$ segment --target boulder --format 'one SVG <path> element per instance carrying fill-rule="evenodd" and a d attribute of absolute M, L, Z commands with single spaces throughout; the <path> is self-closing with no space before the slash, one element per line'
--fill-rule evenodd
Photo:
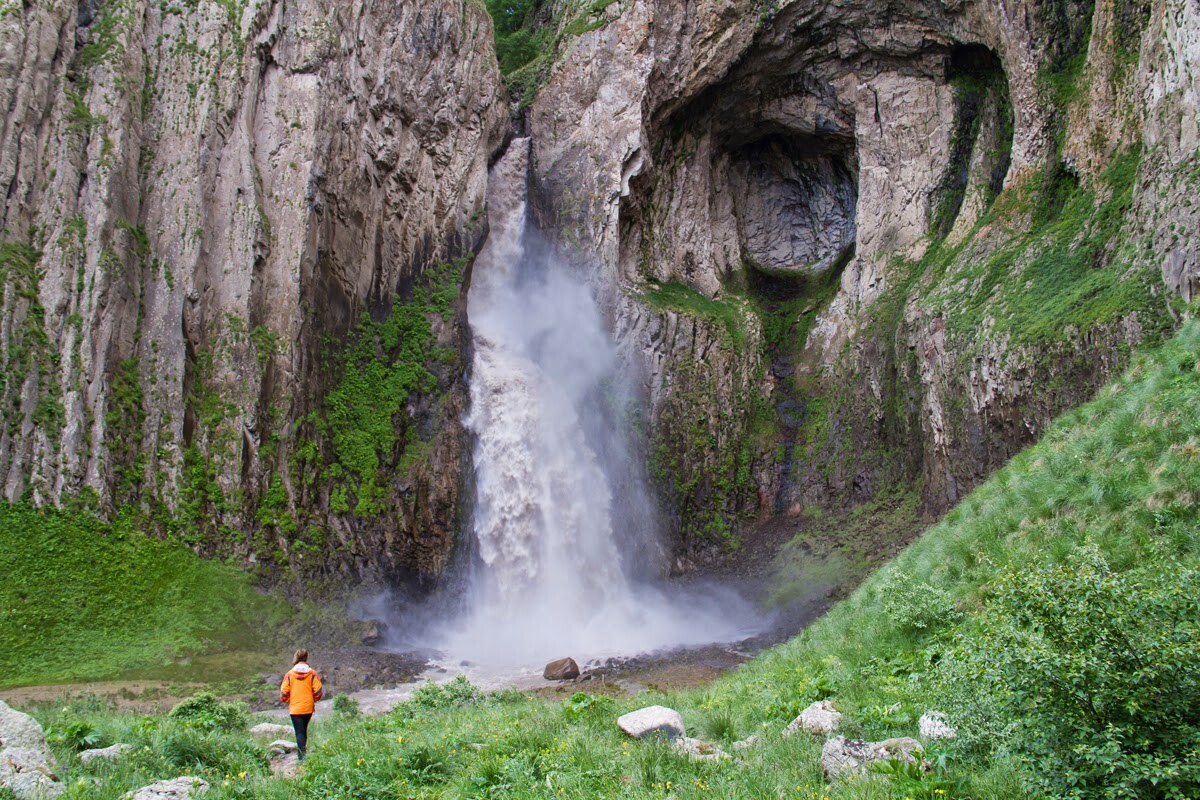
<path fill-rule="evenodd" d="M 264 673 L 266 672 L 258 674 L 262 681 L 275 687 L 279 687 L 283 680 L 283 675 L 278 673 Z"/>
<path fill-rule="evenodd" d="M 920 736 L 924 739 L 931 741 L 956 739 L 958 735 L 956 729 L 949 724 L 940 712 L 928 711 L 919 718 L 918 724 Z"/>
<path fill-rule="evenodd" d="M 0 787 L 9 789 L 19 800 L 47 800 L 58 797 L 66 788 L 57 780 L 53 770 L 53 757 L 46 743 L 44 733 L 39 723 L 30 716 L 16 711 L 0 700 Z"/>
<path fill-rule="evenodd" d="M 364 624 L 363 632 L 361 638 L 362 645 L 373 646 L 379 643 L 383 638 L 387 628 L 387 624 L 379 620 L 367 620 Z"/>
<path fill-rule="evenodd" d="M 278 740 L 271 742 L 268 746 L 268 750 L 274 755 L 283 755 L 292 752 L 297 751 L 298 747 L 294 742 L 286 740 Z"/>
<path fill-rule="evenodd" d="M 253 735 L 258 735 L 276 737 L 294 735 L 293 726 L 270 723 L 261 723 L 250 728 L 249 732 Z"/>
<path fill-rule="evenodd" d="M 548 663 L 545 667 L 543 674 L 544 679 L 548 680 L 557 681 L 570 680 L 579 677 L 580 673 L 579 666 L 573 658 L 567 657 Z"/>
<path fill-rule="evenodd" d="M 718 761 L 730 758 L 729 754 L 714 744 L 690 737 L 683 736 L 672 740 L 672 746 L 694 761 Z"/>
<path fill-rule="evenodd" d="M 880 742 L 869 742 L 861 740 L 849 740 L 840 735 L 827 740 L 822 750 L 821 763 L 824 774 L 830 780 L 849 777 L 866 773 L 871 763 L 893 759 L 900 759 L 909 763 L 917 763 L 917 759 L 913 754 L 923 749 L 919 741 L 909 738 L 890 739 Z"/>
<path fill-rule="evenodd" d="M 119 743 L 105 748 L 91 749 L 82 751 L 78 755 L 79 760 L 85 765 L 97 760 L 117 760 L 127 751 L 133 749 L 133 745 Z"/>
<path fill-rule="evenodd" d="M 619 717 L 617 724 L 623 732 L 635 738 L 655 737 L 669 739 L 673 739 L 686 736 L 686 729 L 681 715 L 673 709 L 657 705 L 644 708 Z"/>
<path fill-rule="evenodd" d="M 838 730 L 842 716 L 829 700 L 823 700 L 812 704 L 785 728 L 783 735 L 788 736 L 801 731 L 823 736 Z"/>
<path fill-rule="evenodd" d="M 122 796 L 122 800 L 187 800 L 207 793 L 209 789 L 209 783 L 198 778 L 186 777 L 181 777 L 158 782 L 127 793 Z"/>

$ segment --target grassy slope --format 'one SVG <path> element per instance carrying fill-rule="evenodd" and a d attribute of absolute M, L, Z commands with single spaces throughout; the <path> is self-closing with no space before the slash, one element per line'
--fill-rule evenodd
<path fill-rule="evenodd" d="M 243 645 L 261 639 L 264 626 L 269 630 L 279 615 L 277 602 L 257 594 L 248 577 L 223 564 L 202 560 L 185 547 L 149 539 L 128 522 L 106 523 L 85 514 L 34 510 L 22 505 L 0 504 L 0 635 L 0 686 L 108 677 L 135 668 L 155 666 L 193 651 Z"/>
<path fill-rule="evenodd" d="M 1117 570 L 1153 568 L 1167 557 L 1194 567 L 1200 560 L 1195 502 L 1200 493 L 1200 323 L 1192 323 L 1159 350 L 1144 355 L 1096 400 L 1061 419 L 1040 443 L 1018 456 L 891 564 L 799 637 L 740 669 L 706 691 L 669 696 L 650 693 L 618 702 L 596 699 L 591 709 L 574 715 L 560 704 L 511 692 L 475 700 L 468 691 L 438 689 L 384 717 L 365 720 L 337 716 L 314 726 L 315 748 L 304 774 L 291 784 L 274 780 L 239 737 L 197 755 L 161 746 L 165 728 L 97 712 L 94 716 L 108 739 L 129 738 L 149 748 L 87 789 L 89 797 L 114 798 L 140 781 L 188 766 L 216 782 L 212 797 L 406 798 L 431 797 L 813 798 L 1026 797 L 1017 763 L 957 746 L 946 747 L 947 766 L 920 783 L 858 782 L 826 786 L 817 765 L 821 743 L 808 737 L 783 738 L 778 731 L 814 699 L 830 696 L 848 714 L 847 735 L 872 737 L 915 734 L 915 718 L 936 693 L 932 656 L 956 635 L 969 638 L 1000 577 L 1072 560 L 1081 546 L 1098 547 Z M 697 734 L 724 741 L 759 732 L 764 744 L 727 763 L 690 763 L 663 747 L 625 740 L 613 725 L 615 714 L 657 701 L 677 707 Z M 915 585 L 953 602 L 941 626 L 905 627 L 882 610 L 897 608 Z M 43 719 L 61 726 L 68 711 L 53 709 Z M 85 776 L 80 767 L 71 767 L 70 781 Z"/>

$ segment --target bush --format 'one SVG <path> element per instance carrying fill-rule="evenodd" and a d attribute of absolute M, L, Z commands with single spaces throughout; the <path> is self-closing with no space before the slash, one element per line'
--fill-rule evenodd
<path fill-rule="evenodd" d="M 409 706 L 421 709 L 434 709 L 449 708 L 479 701 L 483 696 L 479 689 L 472 684 L 462 675 L 458 675 L 452 680 L 444 684 L 428 682 L 415 690 L 409 702 Z"/>
<path fill-rule="evenodd" d="M 575 720 L 586 718 L 601 718 L 610 717 L 615 714 L 615 703 L 611 698 L 599 696 L 592 696 L 582 692 L 577 692 L 563 704 L 563 712 L 568 719 Z"/>
<path fill-rule="evenodd" d="M 212 693 L 201 692 L 180 702 L 170 711 L 169 716 L 193 727 L 210 730 L 238 730 L 246 727 L 248 716 L 248 710 L 245 704 L 220 702 Z"/>
<path fill-rule="evenodd" d="M 1004 715 L 1015 722 L 995 745 L 1004 745 L 1029 761 L 1031 781 L 1051 798 L 1186 798 L 1200 794 L 1200 646 L 1200 572 L 1177 564 L 1156 564 L 1153 568 L 1123 573 L 1113 570 L 1096 547 L 1087 546 L 1068 564 L 1004 576 L 976 632 L 965 634 L 941 677 L 946 686 L 966 687 L 983 698 L 974 705 L 981 716 Z"/>
<path fill-rule="evenodd" d="M 358 701 L 348 695 L 336 695 L 333 701 L 333 709 L 335 713 L 350 717 L 357 717 L 360 713 L 360 709 Z"/>
<path fill-rule="evenodd" d="M 957 608 L 953 598 L 946 590 L 923 581 L 916 580 L 894 569 L 886 574 L 879 589 L 883 614 L 893 620 L 898 628 L 912 634 L 929 633 L 942 627 L 956 624 L 963 616 Z"/>

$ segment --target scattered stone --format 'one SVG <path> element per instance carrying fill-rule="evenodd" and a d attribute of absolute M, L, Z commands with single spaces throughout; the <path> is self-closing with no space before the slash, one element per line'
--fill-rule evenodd
<path fill-rule="evenodd" d="M 298 748 L 295 742 L 284 740 L 277 740 L 272 742 L 268 746 L 268 750 L 274 755 L 282 755 L 296 751 Z"/>
<path fill-rule="evenodd" d="M 289 779 L 295 777 L 300 768 L 300 764 L 297 753 L 288 753 L 279 756 L 273 757 L 270 762 L 270 767 L 272 774 L 278 777 Z"/>
<path fill-rule="evenodd" d="M 9 789 L 18 800 L 49 800 L 57 797 L 65 791 L 65 786 L 57 780 L 53 770 L 53 756 L 46 743 L 44 733 L 39 723 L 30 716 L 16 711 L 0 700 L 0 787 Z"/>
<path fill-rule="evenodd" d="M 650 737 L 673 739 L 686 736 L 686 729 L 681 715 L 673 709 L 656 705 L 625 714 L 618 719 L 617 723 L 621 730 L 632 737 L 640 739 Z"/>
<path fill-rule="evenodd" d="M 831 701 L 823 700 L 812 704 L 801 713 L 783 732 L 786 737 L 802 730 L 817 735 L 826 735 L 838 730 L 843 715 L 837 711 Z"/>
<path fill-rule="evenodd" d="M 733 743 L 732 748 L 736 751 L 741 751 L 750 749 L 758 746 L 762 740 L 760 736 L 756 734 L 754 734 L 745 739 Z"/>
<path fill-rule="evenodd" d="M 922 738 L 932 741 L 957 739 L 958 735 L 956 729 L 947 722 L 943 714 L 939 712 L 928 711 L 919 718 L 919 734 Z"/>
<path fill-rule="evenodd" d="M 891 739 L 880 742 L 869 742 L 861 740 L 849 740 L 840 735 L 827 740 L 822 750 L 821 763 L 824 774 L 830 780 L 866 773 L 870 763 L 894 759 L 900 759 L 909 763 L 918 763 L 914 753 L 923 749 L 919 741 L 907 737 Z"/>
<path fill-rule="evenodd" d="M 692 761 L 717 761 L 730 758 L 729 754 L 714 744 L 690 737 L 683 736 L 672 740 L 672 746 L 688 756 Z"/>
<path fill-rule="evenodd" d="M 290 726 L 271 723 L 261 723 L 252 727 L 249 732 L 254 735 L 273 736 L 275 737 L 293 735 L 295 730 Z"/>
<path fill-rule="evenodd" d="M 367 620 L 364 624 L 364 630 L 361 639 L 363 645 L 369 646 L 373 646 L 379 643 L 383 638 L 387 629 L 387 624 L 379 620 Z"/>
<path fill-rule="evenodd" d="M 97 760 L 117 760 L 127 751 L 134 749 L 132 745 L 119 743 L 105 748 L 90 749 L 82 751 L 78 755 L 79 760 L 85 765 Z"/>
<path fill-rule="evenodd" d="M 124 794 L 121 800 L 187 800 L 207 793 L 209 789 L 209 783 L 198 778 L 186 777 L 180 777 L 172 779 L 161 781 Z"/>
<path fill-rule="evenodd" d="M 580 676 L 580 670 L 578 665 L 573 658 L 567 657 L 548 663 L 545 667 L 543 674 L 545 680 L 559 681 L 575 679 Z"/>

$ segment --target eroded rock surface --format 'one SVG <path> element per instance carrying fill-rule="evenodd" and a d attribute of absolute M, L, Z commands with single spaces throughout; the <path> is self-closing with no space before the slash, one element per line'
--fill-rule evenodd
<path fill-rule="evenodd" d="M 38 722 L 30 716 L 15 710 L 0 700 L 0 786 L 9 790 L 20 800 L 49 800 L 63 794 L 65 787 L 55 776 L 53 756 L 46 742 L 43 730 Z"/>
<path fill-rule="evenodd" d="M 294 569 L 438 575 L 447 563 L 463 460 L 461 370 L 406 408 L 423 454 L 365 503 L 311 470 L 337 461 L 336 445 L 299 421 L 311 412 L 322 413 L 339 344 L 365 312 L 380 320 L 429 268 L 470 253 L 481 237 L 487 163 L 507 133 L 506 103 L 492 48 L 492 22 L 480 5 L 460 0 L 394 5 L 265 0 L 179 7 L 136 0 L 95 5 L 90 15 L 63 1 L 18 4 L 0 16 L 0 171 L 5 283 L 0 351 L 13 379 L 3 385 L 7 424 L 0 434 L 0 486 L 5 497 L 53 503 L 89 495 L 105 508 L 131 503 L 194 508 L 189 537 L 215 553 L 286 563 Z M 337 545 L 320 548 L 320 563 L 304 563 L 304 549 L 293 547 L 307 520 L 330 532 Z M 438 345 L 454 351 L 463 340 L 452 314 L 433 323 Z M 216 530 L 263 530 L 241 547 Z"/>

